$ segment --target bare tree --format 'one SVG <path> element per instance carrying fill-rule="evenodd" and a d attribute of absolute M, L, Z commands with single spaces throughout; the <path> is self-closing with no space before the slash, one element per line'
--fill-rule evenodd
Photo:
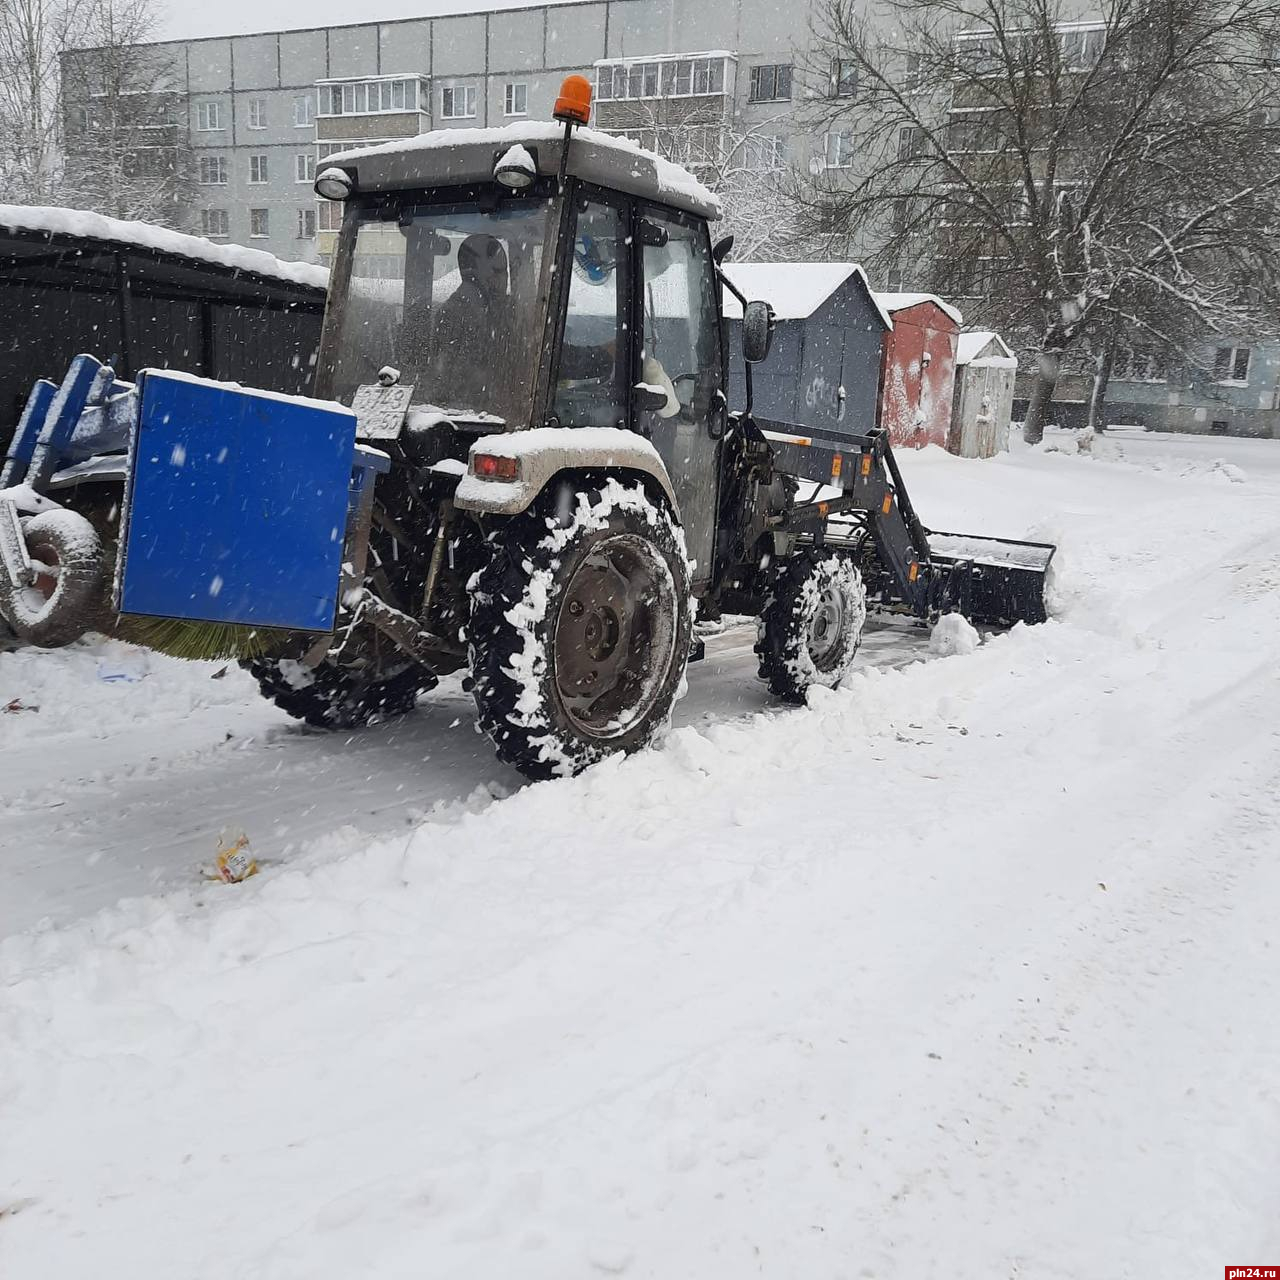
<path fill-rule="evenodd" d="M 183 225 L 190 194 L 192 158 L 186 141 L 185 102 L 175 70 L 165 50 L 146 43 L 157 27 L 156 0 L 78 0 L 78 23 L 72 46 L 62 55 L 62 80 L 67 160 L 63 186 L 69 202 L 116 217 Z"/>
<path fill-rule="evenodd" d="M 0 0 L 0 172 L 7 202 L 23 204 L 50 204 L 56 201 L 61 178 L 61 123 L 58 105 L 61 52 L 65 49 L 75 21 L 77 0 Z"/>
<path fill-rule="evenodd" d="M 816 178 L 803 196 L 806 220 L 829 236 L 875 240 L 879 265 L 914 265 L 925 287 L 965 299 L 972 317 L 1026 337 L 1037 366 L 1025 428 L 1028 440 L 1039 441 L 1065 353 L 1086 344 L 1102 354 L 1118 333 L 1179 346 L 1192 333 L 1269 329 L 1280 286 L 1280 162 L 1267 109 L 1273 105 L 1280 0 L 1105 0 L 1097 22 L 1072 22 L 1057 0 L 886 0 L 875 23 L 864 19 L 858 0 L 825 0 L 819 44 L 825 58 L 836 59 L 852 92 L 827 108 L 830 122 L 854 121 L 860 143 L 856 167 Z"/>
<path fill-rule="evenodd" d="M 783 128 L 788 119 L 783 114 L 747 124 L 735 118 L 726 103 L 718 97 L 672 98 L 655 94 L 649 97 L 607 100 L 601 104 L 600 128 L 629 137 L 693 173 L 721 200 L 723 213 L 716 232 L 735 236 L 734 257 L 743 260 L 794 260 L 805 247 L 799 237 Z"/>

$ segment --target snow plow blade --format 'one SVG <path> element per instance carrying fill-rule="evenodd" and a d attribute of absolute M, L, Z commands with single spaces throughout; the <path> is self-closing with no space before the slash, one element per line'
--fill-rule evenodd
<path fill-rule="evenodd" d="M 1054 545 L 989 537 L 929 532 L 916 513 L 886 433 L 880 429 L 844 439 L 822 438 L 790 424 L 763 421 L 763 435 L 781 471 L 817 485 L 811 497 L 791 509 L 785 525 L 799 533 L 857 551 L 869 541 L 875 552 L 875 566 L 863 565 L 870 595 L 881 604 L 926 618 L 957 610 L 977 626 L 999 627 L 1046 622 L 1045 583 L 1055 549 Z"/>
<path fill-rule="evenodd" d="M 1007 627 L 1020 623 L 1034 624 L 1046 621 L 1045 583 L 1055 549 L 1054 545 L 950 533 L 928 532 L 930 559 L 942 599 L 976 625 Z"/>

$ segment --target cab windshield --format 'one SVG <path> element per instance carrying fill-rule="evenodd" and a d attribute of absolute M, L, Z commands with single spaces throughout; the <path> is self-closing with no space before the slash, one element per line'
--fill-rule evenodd
<path fill-rule="evenodd" d="M 411 404 L 436 406 L 457 416 L 522 424 L 529 420 L 546 305 L 543 265 L 552 213 L 552 200 L 528 197 L 505 200 L 488 209 L 463 204 L 422 206 L 396 212 L 372 211 L 358 222 L 353 241 L 344 239 L 351 261 L 344 304 L 337 310 L 337 331 L 327 345 L 329 394 L 349 404 L 358 387 L 378 382 L 378 372 L 388 365 L 400 371 L 400 384 L 413 385 Z"/>

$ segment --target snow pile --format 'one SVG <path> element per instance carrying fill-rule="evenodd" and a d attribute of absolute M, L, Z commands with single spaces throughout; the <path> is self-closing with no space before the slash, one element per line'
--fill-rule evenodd
<path fill-rule="evenodd" d="M 930 651 L 941 657 L 971 654 L 976 650 L 982 639 L 975 628 L 960 613 L 950 613 L 941 617 L 931 630 L 930 643 Z"/>
<path fill-rule="evenodd" d="M 963 323 L 962 313 L 952 304 L 946 302 L 936 295 L 924 293 L 890 292 L 877 291 L 875 295 L 877 302 L 883 309 L 891 314 L 925 304 L 933 304 L 958 325 Z"/>
<path fill-rule="evenodd" d="M 180 719 L 205 708 L 232 706 L 242 701 L 254 688 L 252 680 L 233 664 L 182 661 L 103 637 L 93 637 L 56 652 L 26 647 L 0 654 L 0 709 L 16 702 L 15 711 L 0 715 L 0 751 L 13 751 L 70 733 L 98 745 L 98 752 L 109 752 L 112 740 L 134 725 Z"/>
<path fill-rule="evenodd" d="M 328 270 L 322 267 L 300 262 L 286 262 L 265 251 L 232 244 L 222 244 L 148 223 L 118 220 L 94 212 L 60 207 L 18 206 L 0 204 L 0 227 L 41 232 L 49 236 L 64 235 L 100 240 L 120 245 L 149 249 L 261 276 L 271 277 L 323 290 L 328 285 Z"/>
<path fill-rule="evenodd" d="M 842 285 L 853 276 L 860 280 L 887 330 L 892 328 L 892 319 L 871 290 L 865 271 L 859 264 L 834 262 L 780 263 L 730 262 L 723 269 L 727 278 L 751 300 L 769 301 L 778 320 L 809 318 Z M 723 292 L 723 310 L 726 318 L 740 320 L 743 308 L 734 295 L 726 288 Z"/>
<path fill-rule="evenodd" d="M 964 366 L 1017 369 L 1017 360 L 1015 354 L 998 334 L 991 331 L 962 332 L 958 335 L 955 362 L 957 368 Z M 994 349 L 986 356 L 979 354 L 989 347 Z"/>
<path fill-rule="evenodd" d="M 496 801 L 461 769 L 453 805 L 374 842 L 340 830 L 242 884 L 193 886 L 0 943 L 0 1220 L 5 1280 L 71 1276 L 295 1277 L 431 1276 L 874 1276 L 1115 1275 L 1201 1275 L 1277 1253 L 1280 949 L 1274 945 L 1274 904 L 1280 896 L 1280 690 L 1272 656 L 1280 615 L 1280 444 L 1212 441 L 1251 476 L 1244 486 L 1138 464 L 1062 457 L 1027 449 L 979 463 L 927 449 L 902 459 L 913 500 L 927 523 L 983 535 L 1030 536 L 1052 520 L 1070 537 L 1076 598 L 1067 619 L 995 636 L 967 656 L 857 673 L 799 710 L 758 712 L 749 684 L 721 686 L 718 715 L 674 730 L 662 747 Z M 371 804 L 383 772 L 424 789 L 461 759 L 446 742 L 477 743 L 451 694 L 372 756 L 368 734 L 313 748 L 311 797 L 335 825 Z M 262 753 L 240 774 L 221 773 L 212 749 L 129 819 L 135 840 L 182 836 L 208 775 L 266 823 L 288 778 Z M 137 793 L 87 786 L 30 851 L 23 826 L 0 871 L 61 858 Z M 79 861 L 62 867 L 68 893 L 96 872 Z M 155 750 L 168 750 L 185 726 L 164 724 Z M 0 787 L 25 762 L 7 752 Z M 1152 440 L 1153 457 L 1189 447 Z"/>

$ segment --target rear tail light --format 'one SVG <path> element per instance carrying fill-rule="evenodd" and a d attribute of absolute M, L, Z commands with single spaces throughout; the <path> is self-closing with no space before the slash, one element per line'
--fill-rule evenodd
<path fill-rule="evenodd" d="M 513 481 L 518 479 L 520 474 L 519 459 L 507 456 L 482 453 L 471 456 L 471 468 L 474 475 L 483 479 L 505 481 Z"/>

